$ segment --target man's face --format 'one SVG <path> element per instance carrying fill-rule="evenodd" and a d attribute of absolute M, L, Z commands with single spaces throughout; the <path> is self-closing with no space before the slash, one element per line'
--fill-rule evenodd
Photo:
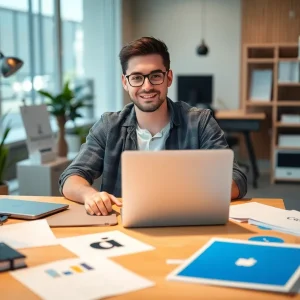
<path fill-rule="evenodd" d="M 138 109 L 144 112 L 154 112 L 159 108 L 166 99 L 168 89 L 171 85 L 173 77 L 172 71 L 170 70 L 166 73 L 166 67 L 164 66 L 162 57 L 157 54 L 132 57 L 128 62 L 128 67 L 126 71 L 126 76 L 122 75 L 122 82 L 124 89 L 128 92 L 131 99 Z M 140 75 L 146 75 L 150 74 L 148 78 L 144 78 Z M 136 85 L 140 85 L 143 80 L 145 80 L 141 86 L 134 86 Z M 130 78 L 125 77 L 130 74 Z M 152 82 L 149 81 L 149 78 Z"/>

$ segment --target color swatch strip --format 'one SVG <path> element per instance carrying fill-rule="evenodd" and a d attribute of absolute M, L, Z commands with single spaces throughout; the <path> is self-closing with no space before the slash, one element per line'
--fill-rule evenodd
<path fill-rule="evenodd" d="M 82 273 L 84 271 L 78 266 L 71 266 L 70 268 L 74 271 L 78 273 Z"/>
<path fill-rule="evenodd" d="M 55 270 L 51 269 L 45 270 L 45 272 L 50 276 L 54 278 L 60 277 L 59 272 L 58 274 Z"/>
<path fill-rule="evenodd" d="M 82 273 L 86 270 L 88 270 L 89 271 L 94 269 L 94 268 L 85 263 L 81 263 L 79 267 L 79 265 L 70 266 L 70 269 L 72 270 L 67 270 L 60 273 L 62 274 L 60 274 L 56 271 L 53 269 L 49 269 L 45 270 L 45 273 L 54 278 L 61 277 L 61 275 L 65 275 L 67 276 L 71 275 L 75 273 Z"/>
<path fill-rule="evenodd" d="M 81 263 L 81 266 L 88 270 L 93 270 L 93 268 L 87 264 L 85 263 Z"/>

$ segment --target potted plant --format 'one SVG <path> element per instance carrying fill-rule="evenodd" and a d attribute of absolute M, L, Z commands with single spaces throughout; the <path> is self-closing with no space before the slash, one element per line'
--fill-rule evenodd
<path fill-rule="evenodd" d="M 10 123 L 6 124 L 8 125 L 3 126 L 6 115 L 4 115 L 0 120 L 0 128 L 2 128 L 0 131 L 0 195 L 7 195 L 8 193 L 8 185 L 5 183 L 4 178 L 4 173 L 7 166 L 7 159 L 9 151 L 8 147 L 5 144 L 6 139 L 11 129 Z"/>
<path fill-rule="evenodd" d="M 75 93 L 70 89 L 70 82 L 66 81 L 63 87 L 63 92 L 56 95 L 52 94 L 48 91 L 40 90 L 37 92 L 47 98 L 46 102 L 45 102 L 49 109 L 50 113 L 56 117 L 59 130 L 58 134 L 57 147 L 57 155 L 63 157 L 67 156 L 68 151 L 68 147 L 67 143 L 65 139 L 65 125 L 68 119 L 74 122 L 76 118 L 82 116 L 78 113 L 78 109 L 85 106 L 84 101 L 87 99 L 83 98 L 79 99 L 75 97 Z"/>

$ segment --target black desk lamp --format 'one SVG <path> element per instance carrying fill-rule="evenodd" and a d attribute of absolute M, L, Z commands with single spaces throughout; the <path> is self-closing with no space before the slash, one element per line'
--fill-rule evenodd
<path fill-rule="evenodd" d="M 1 74 L 5 77 L 8 77 L 12 75 L 22 67 L 23 63 L 23 61 L 18 58 L 14 57 L 8 57 L 4 56 L 2 52 L 0 52 L 0 76 Z"/>

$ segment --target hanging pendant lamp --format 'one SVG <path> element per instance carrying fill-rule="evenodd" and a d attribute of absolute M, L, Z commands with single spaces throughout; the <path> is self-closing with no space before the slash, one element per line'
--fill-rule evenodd
<path fill-rule="evenodd" d="M 209 53 L 209 49 L 206 43 L 205 42 L 204 36 L 205 34 L 205 19 L 204 21 L 205 15 L 205 0 L 202 0 L 201 17 L 201 31 L 202 39 L 200 44 L 197 48 L 196 50 L 197 54 L 201 56 L 205 56 Z"/>

